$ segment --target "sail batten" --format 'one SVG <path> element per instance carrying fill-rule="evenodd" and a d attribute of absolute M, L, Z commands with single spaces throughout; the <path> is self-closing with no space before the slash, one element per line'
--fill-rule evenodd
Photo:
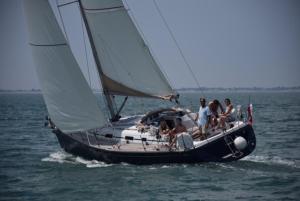
<path fill-rule="evenodd" d="M 121 9 L 125 9 L 124 6 L 117 6 L 113 7 L 99 8 L 82 8 L 86 11 L 94 11 L 103 12 L 116 11 Z"/>
<path fill-rule="evenodd" d="M 87 130 L 104 126 L 106 123 L 104 115 L 98 106 L 96 99 L 83 75 L 57 22 L 48 0 L 24 0 L 24 7 L 27 20 L 29 35 L 29 43 L 31 47 L 35 66 L 38 77 L 48 112 L 55 125 L 61 130 L 66 133 Z"/>
<path fill-rule="evenodd" d="M 91 35 L 96 58 L 99 62 L 98 69 L 103 88 L 106 93 L 118 95 L 161 98 L 162 97 L 168 97 L 175 94 L 175 93 L 153 58 L 147 46 L 135 26 L 127 12 L 121 0 L 80 0 L 83 11 L 86 19 L 86 23 Z"/>
<path fill-rule="evenodd" d="M 67 43 L 63 43 L 51 44 L 41 44 L 29 43 L 29 45 L 34 46 L 42 46 L 46 47 L 49 46 L 47 47 L 58 46 L 67 46 L 68 44 Z"/>

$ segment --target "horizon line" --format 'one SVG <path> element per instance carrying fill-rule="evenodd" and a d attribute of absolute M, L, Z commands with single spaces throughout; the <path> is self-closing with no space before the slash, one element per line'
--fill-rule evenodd
<path fill-rule="evenodd" d="M 283 86 L 265 87 L 256 87 L 258 86 L 250 87 L 208 87 L 202 86 L 204 87 L 186 87 L 174 88 L 174 90 L 195 90 L 277 90 L 275 89 L 280 90 L 296 89 L 300 89 L 300 86 Z M 41 91 L 41 89 L 37 88 L 34 88 L 30 89 L 0 89 L 0 91 Z M 92 88 L 92 91 L 100 91 L 103 89 L 100 89 Z"/>

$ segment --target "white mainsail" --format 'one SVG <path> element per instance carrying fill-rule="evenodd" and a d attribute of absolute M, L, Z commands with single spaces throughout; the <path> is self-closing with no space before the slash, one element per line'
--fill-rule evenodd
<path fill-rule="evenodd" d="M 135 96 L 167 97 L 174 94 L 174 92 L 152 56 L 147 46 L 135 26 L 127 12 L 121 0 L 81 0 L 81 5 L 92 37 L 92 41 L 98 58 L 101 64 L 98 68 L 103 87 L 106 90 L 111 94 Z"/>
<path fill-rule="evenodd" d="M 29 33 L 29 38 L 37 73 L 49 114 L 52 120 L 60 130 L 67 133 L 77 131 L 81 131 L 103 126 L 106 122 L 103 114 L 98 107 L 96 99 L 88 85 L 68 45 L 58 24 L 48 1 L 46 0 L 25 0 L 24 4 Z"/>

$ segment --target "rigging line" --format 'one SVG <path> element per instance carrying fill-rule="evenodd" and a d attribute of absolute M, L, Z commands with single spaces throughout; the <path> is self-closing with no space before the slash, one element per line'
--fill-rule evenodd
<path fill-rule="evenodd" d="M 86 45 L 87 46 L 85 38 L 84 26 L 83 22 L 84 24 L 82 16 L 80 15 L 82 29 L 82 33 L 84 45 L 85 55 L 87 68 L 88 74 L 89 84 L 91 89 L 92 89 L 92 85 L 91 81 L 90 72 L 88 58 L 87 49 Z M 78 2 L 78 8 L 80 12 L 80 7 Z"/>
<path fill-rule="evenodd" d="M 153 0 L 155 6 L 167 29 L 174 42 L 176 46 L 179 51 L 180 54 L 183 59 L 183 60 L 188 68 L 193 78 L 199 89 L 200 89 L 200 85 L 191 67 L 183 53 L 182 49 L 180 48 L 179 44 L 176 39 L 172 31 L 163 15 L 157 4 L 156 0 Z"/>
<path fill-rule="evenodd" d="M 57 7 L 60 18 L 60 19 L 62 23 L 63 30 L 68 44 L 69 44 L 69 41 L 65 26 L 62 16 L 59 5 L 58 0 L 56 0 L 56 7 Z"/>
<path fill-rule="evenodd" d="M 102 98 L 102 100 L 105 106 L 106 101 L 107 101 L 104 94 L 103 90 L 103 86 L 102 86 L 100 77 L 98 75 L 97 77 L 100 91 L 100 95 Z M 110 116 L 110 112 L 108 108 L 109 107 L 104 106 L 104 112 L 104 114 L 106 118 L 108 121 L 109 123 Z M 102 105 L 102 103 L 100 107 L 100 108 L 103 108 L 103 107 L 101 107 Z M 99 102 L 100 104 L 100 101 Z"/>
<path fill-rule="evenodd" d="M 99 106 L 101 109 L 104 108 L 102 111 L 104 111 L 104 114 L 106 118 L 108 121 L 109 123 L 110 116 L 110 112 L 108 108 L 109 107 L 104 106 L 103 108 L 102 106 L 101 99 L 101 97 L 104 104 L 105 106 L 106 101 L 106 99 L 103 92 L 103 85 L 102 87 L 100 76 L 96 76 L 98 80 L 98 82 L 100 93 L 99 91 L 100 95 L 100 99 L 101 100 L 97 101 Z"/>
<path fill-rule="evenodd" d="M 175 87 L 174 82 L 170 80 L 165 70 L 162 66 L 156 55 L 152 49 L 149 42 L 148 42 L 146 37 L 138 23 L 132 11 L 130 16 L 132 16 L 131 18 L 133 21 L 139 33 L 141 34 L 142 38 L 143 39 L 145 44 L 148 48 L 151 56 L 153 57 L 154 61 L 155 62 L 156 62 L 159 67 L 160 71 L 161 69 L 163 73 L 168 82 L 174 87 Z M 128 0 L 123 0 L 125 4 L 128 9 L 128 14 L 130 10 L 130 9 L 129 5 L 127 1 Z"/>

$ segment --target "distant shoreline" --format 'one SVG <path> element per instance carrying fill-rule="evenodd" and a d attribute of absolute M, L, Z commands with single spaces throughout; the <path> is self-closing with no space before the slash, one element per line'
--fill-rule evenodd
<path fill-rule="evenodd" d="M 221 87 L 212 87 L 192 88 L 182 88 L 174 89 L 177 91 L 181 93 L 198 92 L 204 92 L 202 91 L 209 92 L 300 92 L 300 86 L 295 86 L 297 87 L 269 87 L 271 88 L 263 87 L 233 87 L 229 88 Z M 12 90 L 0 89 L 0 93 L 17 93 L 38 94 L 42 93 L 40 89 L 22 90 Z M 102 93 L 102 91 L 98 89 L 93 89 L 94 94 L 95 93 Z"/>
<path fill-rule="evenodd" d="M 272 87 L 268 88 L 264 87 L 236 87 L 228 88 L 218 87 L 212 88 L 208 87 L 196 88 L 183 88 L 175 89 L 179 92 L 200 92 L 204 91 L 209 92 L 280 92 L 287 91 L 285 92 L 291 91 L 295 91 L 300 92 L 300 86 L 296 86 L 298 87 Z"/>

